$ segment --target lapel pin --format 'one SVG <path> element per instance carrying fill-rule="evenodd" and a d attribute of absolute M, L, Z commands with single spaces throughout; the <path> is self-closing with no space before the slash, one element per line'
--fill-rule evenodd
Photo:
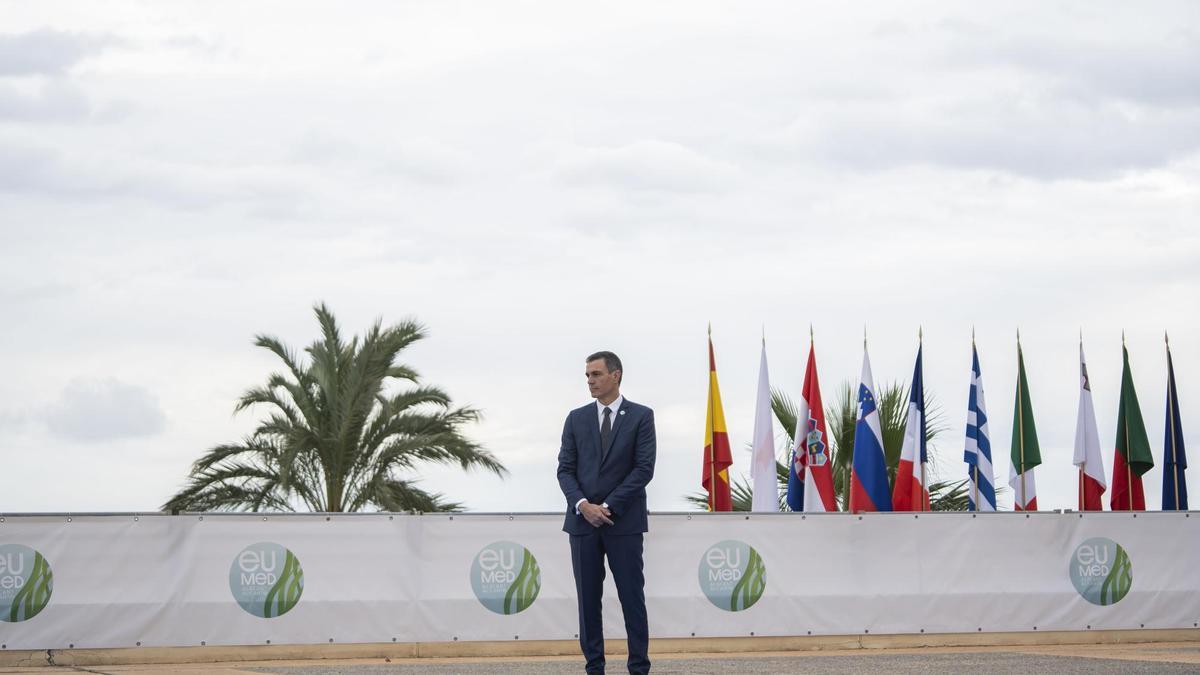
<path fill-rule="evenodd" d="M 620 410 L 619 413 L 621 415 L 625 415 L 626 410 Z"/>

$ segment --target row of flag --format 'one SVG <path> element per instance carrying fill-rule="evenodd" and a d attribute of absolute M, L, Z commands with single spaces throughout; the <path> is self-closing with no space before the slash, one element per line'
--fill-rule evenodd
<path fill-rule="evenodd" d="M 863 366 L 857 390 L 857 411 L 848 498 L 848 511 L 926 511 L 930 509 L 927 434 L 923 370 L 923 345 L 919 346 L 909 393 L 907 420 L 894 484 L 889 482 L 871 366 L 864 337 Z M 811 341 L 790 454 L 786 501 L 792 511 L 830 512 L 839 510 L 835 494 L 832 459 L 816 367 L 814 346 Z M 1123 367 L 1110 497 L 1111 510 L 1146 510 L 1142 478 L 1155 465 L 1132 378 L 1128 352 L 1123 343 Z M 964 457 L 967 468 L 968 510 L 996 511 L 996 494 L 988 420 L 979 357 L 973 339 Z M 1042 460 L 1018 333 L 1018 371 L 1008 483 L 1014 494 L 1014 508 L 1019 511 L 1037 511 L 1036 468 Z M 1078 470 L 1078 510 L 1103 510 L 1103 495 L 1108 490 L 1089 377 L 1081 339 L 1079 352 L 1080 390 L 1073 461 Z M 733 508 L 729 473 L 732 457 L 720 396 L 710 328 L 709 339 L 709 386 L 702 482 L 710 511 L 729 511 Z M 779 507 L 770 389 L 764 340 L 761 356 L 751 462 L 753 511 L 777 511 Z M 1169 343 L 1166 348 L 1168 373 L 1162 502 L 1162 510 L 1187 510 L 1186 457 Z"/>

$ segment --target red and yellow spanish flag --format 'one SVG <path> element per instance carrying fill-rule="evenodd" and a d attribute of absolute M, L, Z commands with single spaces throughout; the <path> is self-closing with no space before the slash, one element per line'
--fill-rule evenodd
<path fill-rule="evenodd" d="M 706 419 L 702 485 L 708 494 L 708 510 L 713 511 L 732 511 L 732 503 L 728 468 L 733 463 L 720 396 L 710 329 L 708 345 L 710 370 L 709 375 L 708 405 Z"/>

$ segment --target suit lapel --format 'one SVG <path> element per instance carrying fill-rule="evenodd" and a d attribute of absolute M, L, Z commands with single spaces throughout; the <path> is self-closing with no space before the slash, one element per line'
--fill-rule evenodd
<path fill-rule="evenodd" d="M 600 434 L 600 430 L 597 409 L 594 403 L 585 408 L 586 426 L 589 431 L 592 442 L 596 450 L 596 454 L 598 461 L 598 466 L 603 460 L 603 447 Z"/>

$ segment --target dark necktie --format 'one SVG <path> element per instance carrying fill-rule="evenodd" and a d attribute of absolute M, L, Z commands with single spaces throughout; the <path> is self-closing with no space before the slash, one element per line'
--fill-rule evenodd
<path fill-rule="evenodd" d="M 609 448 L 609 443 L 611 432 L 611 408 L 605 407 L 602 412 L 603 416 L 603 421 L 601 425 L 602 458 L 606 455 Z"/>

